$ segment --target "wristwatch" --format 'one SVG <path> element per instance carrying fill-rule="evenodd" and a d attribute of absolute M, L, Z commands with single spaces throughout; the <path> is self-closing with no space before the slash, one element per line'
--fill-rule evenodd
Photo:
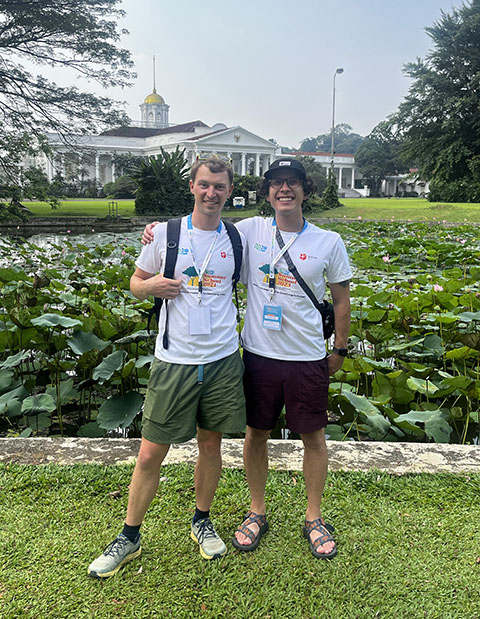
<path fill-rule="evenodd" d="M 332 351 L 333 353 L 343 357 L 346 357 L 348 353 L 348 348 L 341 348 L 333 347 Z"/>

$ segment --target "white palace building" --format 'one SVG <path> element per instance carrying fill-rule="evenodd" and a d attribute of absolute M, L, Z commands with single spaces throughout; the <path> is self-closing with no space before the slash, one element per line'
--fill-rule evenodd
<path fill-rule="evenodd" d="M 215 155 L 230 161 L 236 174 L 244 175 L 248 173 L 261 176 L 276 158 L 288 156 L 307 155 L 312 157 L 325 168 L 331 168 L 331 153 L 318 153 L 302 152 L 282 153 L 278 145 L 239 126 L 228 127 L 220 122 L 210 126 L 199 120 L 173 125 L 169 124 L 169 106 L 153 87 L 152 93 L 148 95 L 140 106 L 141 120 L 129 126 L 118 127 L 97 135 L 70 136 L 68 145 L 55 134 L 49 134 L 48 139 L 54 153 L 53 157 L 42 156 L 26 158 L 24 167 L 40 167 L 45 171 L 50 181 L 59 173 L 68 180 L 77 175 L 81 166 L 83 178 L 94 179 L 99 186 L 115 181 L 119 175 L 115 162 L 116 156 L 128 154 L 143 157 L 159 155 L 161 148 L 170 153 L 178 147 L 185 150 L 185 158 L 191 165 L 196 159 Z M 355 164 L 354 155 L 335 153 L 334 168 L 341 197 L 367 197 L 369 193 Z M 77 154 L 77 163 L 72 165 L 72 152 Z M 397 177 L 395 187 L 404 179 Z M 78 163 L 80 154 L 82 161 Z"/>

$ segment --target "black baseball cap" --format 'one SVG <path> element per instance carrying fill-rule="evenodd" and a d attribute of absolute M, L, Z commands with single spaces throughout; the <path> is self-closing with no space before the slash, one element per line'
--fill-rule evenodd
<path fill-rule="evenodd" d="M 274 161 L 264 175 L 268 180 L 276 170 L 289 169 L 293 170 L 297 173 L 300 178 L 305 179 L 306 177 L 306 172 L 303 164 L 299 161 L 293 158 L 281 158 Z"/>

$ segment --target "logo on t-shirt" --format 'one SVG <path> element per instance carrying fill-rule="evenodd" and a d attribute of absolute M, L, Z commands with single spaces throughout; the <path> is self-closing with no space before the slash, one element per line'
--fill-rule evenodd
<path fill-rule="evenodd" d="M 227 253 L 224 251 L 223 250 L 220 254 L 221 258 L 225 259 L 227 257 Z"/>
<path fill-rule="evenodd" d="M 299 258 L 303 261 L 307 259 L 307 255 L 303 253 L 302 252 L 299 256 Z"/>
<path fill-rule="evenodd" d="M 259 251 L 264 252 L 266 252 L 267 248 L 267 246 L 259 244 L 260 243 L 255 243 L 254 248 Z"/>
<path fill-rule="evenodd" d="M 180 255 L 188 255 L 189 251 L 189 249 L 187 248 L 180 248 L 179 246 L 178 253 Z"/>
<path fill-rule="evenodd" d="M 204 288 L 216 288 L 222 284 L 226 277 L 221 275 L 215 275 L 214 270 L 208 269 L 204 274 L 202 280 L 202 284 Z M 199 281 L 199 277 L 195 267 L 191 266 L 182 272 L 182 273 L 188 277 L 187 287 L 198 287 Z"/>
<path fill-rule="evenodd" d="M 291 288 L 292 284 L 296 284 L 296 279 L 291 275 L 289 271 L 284 269 L 275 267 L 274 269 L 275 285 L 280 287 L 287 288 Z M 259 267 L 260 271 L 265 274 L 262 282 L 268 284 L 270 268 L 268 263 Z"/>

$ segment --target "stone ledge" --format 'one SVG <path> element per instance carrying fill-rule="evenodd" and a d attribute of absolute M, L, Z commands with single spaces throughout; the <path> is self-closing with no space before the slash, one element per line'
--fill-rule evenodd
<path fill-rule="evenodd" d="M 365 471 L 373 468 L 394 474 L 421 473 L 480 473 L 480 446 L 413 443 L 351 442 L 328 441 L 330 470 Z M 52 463 L 65 465 L 95 463 L 108 465 L 134 462 L 140 445 L 140 439 L 37 438 L 2 438 L 0 442 L 0 463 L 45 464 Z M 270 468 L 280 470 L 301 470 L 303 453 L 302 441 L 269 440 Z M 222 449 L 224 467 L 243 468 L 242 457 L 243 439 L 225 439 Z M 194 463 L 197 455 L 196 440 L 172 447 L 164 463 Z"/>

